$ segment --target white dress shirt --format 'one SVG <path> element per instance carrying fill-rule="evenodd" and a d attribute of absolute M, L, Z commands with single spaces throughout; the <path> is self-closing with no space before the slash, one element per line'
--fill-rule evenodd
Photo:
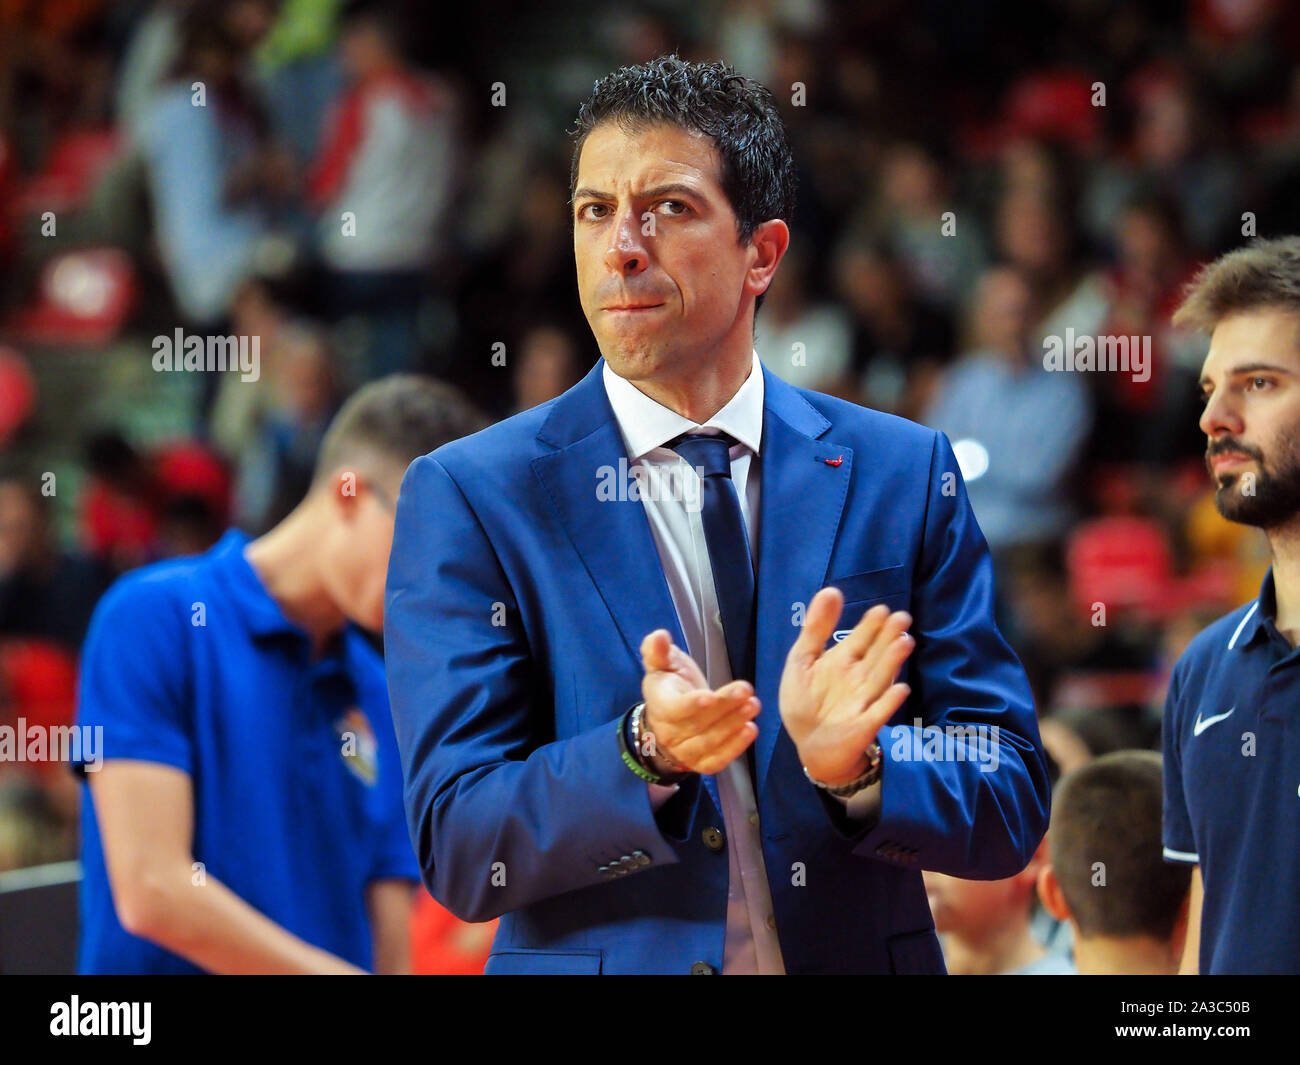
<path fill-rule="evenodd" d="M 701 667 L 710 686 L 715 689 L 731 681 L 728 654 L 703 526 L 699 477 L 687 462 L 665 445 L 683 433 L 725 432 L 738 442 L 730 449 L 732 477 L 744 516 L 752 560 L 757 561 L 759 498 L 759 462 L 763 418 L 764 380 L 756 353 L 750 374 L 730 402 L 702 427 L 650 398 L 604 365 L 604 384 L 627 450 L 630 474 L 639 478 L 641 496 L 688 650 Z M 729 858 L 729 887 L 722 974 L 782 974 L 784 969 L 763 855 L 754 785 L 743 755 L 716 776 Z M 676 789 L 649 785 L 657 809 Z M 776 707 L 764 707 L 762 713 L 778 713 Z"/>

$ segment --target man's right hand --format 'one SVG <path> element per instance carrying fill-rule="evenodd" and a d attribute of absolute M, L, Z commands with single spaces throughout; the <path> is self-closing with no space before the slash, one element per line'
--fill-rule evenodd
<path fill-rule="evenodd" d="M 746 750 L 759 734 L 754 720 L 761 708 L 751 683 L 736 680 L 716 690 L 710 689 L 702 671 L 689 654 L 674 645 L 668 632 L 660 628 L 647 636 L 640 647 L 645 671 L 641 692 L 646 705 L 643 714 L 643 738 L 653 737 L 653 752 L 667 754 L 673 761 L 690 771 L 710 775 L 718 773 Z"/>

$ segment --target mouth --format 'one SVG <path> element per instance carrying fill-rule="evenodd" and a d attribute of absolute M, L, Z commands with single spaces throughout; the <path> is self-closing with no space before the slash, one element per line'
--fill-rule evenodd
<path fill-rule="evenodd" d="M 1224 472 L 1255 461 L 1250 457 L 1236 452 L 1225 452 L 1214 456 L 1209 460 L 1214 473 Z"/>
<path fill-rule="evenodd" d="M 604 309 L 607 313 L 635 313 L 656 309 L 665 305 L 661 303 L 658 304 L 644 304 L 611 306 Z"/>

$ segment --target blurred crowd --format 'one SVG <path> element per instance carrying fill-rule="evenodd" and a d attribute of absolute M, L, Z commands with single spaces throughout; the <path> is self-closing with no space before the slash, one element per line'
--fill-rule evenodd
<path fill-rule="evenodd" d="M 0 0 L 0 721 L 71 721 L 78 648 L 96 598 L 116 575 L 150 560 L 206 549 L 230 523 L 257 534 L 281 519 L 305 491 L 322 431 L 344 398 L 364 381 L 398 369 L 445 377 L 498 418 L 545 401 L 575 383 L 599 356 L 578 304 L 567 205 L 572 115 L 598 75 L 672 50 L 692 59 L 724 58 L 773 90 L 789 129 L 801 188 L 791 244 L 757 320 L 756 351 L 784 379 L 923 422 L 949 434 L 996 564 L 1002 627 L 1031 674 L 1048 749 L 1064 774 L 1107 752 L 1157 747 L 1165 676 L 1188 639 L 1209 620 L 1253 596 L 1269 562 L 1263 536 L 1218 517 L 1204 465 L 1195 385 L 1207 340 L 1172 329 L 1168 316 L 1197 265 L 1251 237 L 1300 231 L 1300 202 L 1288 193 L 1300 171 L 1300 11 L 1281 0 L 1051 0 L 1033 5 L 925 0 L 667 0 L 641 5 L 483 1 L 460 9 L 337 0 Z M 61 773 L 0 764 L 0 870 L 73 855 L 76 794 Z M 158 372 L 157 338 L 185 335 L 258 338 L 259 374 Z M 1045 345 L 1065 336 L 1126 337 L 1150 355 L 1144 373 L 1048 371 Z"/>

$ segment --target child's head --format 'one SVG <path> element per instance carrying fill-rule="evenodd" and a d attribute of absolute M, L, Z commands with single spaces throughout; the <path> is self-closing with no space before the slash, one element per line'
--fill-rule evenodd
<path fill-rule="evenodd" d="M 1191 874 L 1190 866 L 1164 862 L 1161 837 L 1163 792 L 1160 756 L 1154 752 L 1130 750 L 1105 755 L 1066 775 L 1056 789 L 1049 834 L 1048 863 L 1040 875 L 1039 893 L 1045 907 L 1059 919 L 1069 919 L 1075 935 L 1075 961 L 1080 972 L 1131 972 L 1127 957 L 1135 968 L 1158 967 L 1176 973 L 1186 927 L 1186 904 Z"/>
<path fill-rule="evenodd" d="M 954 935 L 974 941 L 995 935 L 1013 925 L 1028 925 L 1034 890 L 1043 858 L 1040 850 L 1021 872 L 1011 877 L 997 880 L 967 880 L 927 870 L 923 872 L 923 878 L 936 929 L 941 935 Z"/>
<path fill-rule="evenodd" d="M 385 584 L 394 528 L 395 506 L 404 474 L 411 461 L 453 440 L 483 428 L 486 423 L 469 402 L 454 389 L 432 378 L 396 373 L 363 386 L 345 402 L 333 420 L 321 444 L 311 488 L 306 502 L 321 523 L 319 546 L 322 581 L 338 608 L 353 622 L 376 631 L 382 628 Z"/>
<path fill-rule="evenodd" d="M 342 64 L 348 75 L 355 79 L 361 79 L 385 69 L 399 64 L 402 60 L 402 27 L 399 19 L 392 9 L 379 3 L 360 2 L 349 5 L 342 14 L 340 29 L 340 56 Z"/>

